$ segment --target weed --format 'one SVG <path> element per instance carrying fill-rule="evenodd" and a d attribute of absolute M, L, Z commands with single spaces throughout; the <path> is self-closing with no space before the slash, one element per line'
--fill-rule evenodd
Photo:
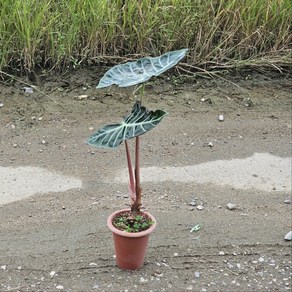
<path fill-rule="evenodd" d="M 28 73 L 40 68 L 46 68 L 62 70 L 91 62 L 105 62 L 114 58 L 124 56 L 128 58 L 133 56 L 156 55 L 183 47 L 191 48 L 187 61 L 189 65 L 211 70 L 223 67 L 238 67 L 263 64 L 274 66 L 280 65 L 285 66 L 291 65 L 291 16 L 292 4 L 291 0 L 195 0 L 159 0 L 155 1 L 149 0 L 134 1 L 80 0 L 59 1 L 55 0 L 3 0 L 0 4 L 0 70 L 8 69 L 19 70 L 23 73 Z"/>
<path fill-rule="evenodd" d="M 146 230 L 152 225 L 154 224 L 154 222 L 148 218 L 142 215 L 136 215 L 135 217 L 131 217 L 129 213 L 122 213 L 121 215 L 117 216 L 114 220 L 113 225 L 117 228 L 126 232 L 140 232 Z"/>

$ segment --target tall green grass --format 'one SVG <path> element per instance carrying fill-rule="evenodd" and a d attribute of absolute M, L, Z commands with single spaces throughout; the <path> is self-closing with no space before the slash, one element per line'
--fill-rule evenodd
<path fill-rule="evenodd" d="M 0 0 L 0 70 L 19 70 L 23 73 L 28 73 L 40 69 L 54 69 L 61 70 L 73 65 L 85 64 L 95 62 L 111 62 L 118 57 L 123 57 L 127 58 L 148 55 L 156 55 L 171 50 L 188 47 L 190 51 L 187 61 L 191 66 L 201 66 L 207 69 L 228 66 L 238 66 L 263 63 L 283 66 L 291 64 L 291 24 L 292 0 L 286 0 L 141 0 L 137 1 L 121 0 Z"/>

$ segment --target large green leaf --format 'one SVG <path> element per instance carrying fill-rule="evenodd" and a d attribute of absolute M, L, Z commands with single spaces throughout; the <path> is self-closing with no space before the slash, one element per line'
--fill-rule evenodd
<path fill-rule="evenodd" d="M 158 76 L 175 65 L 183 58 L 184 58 L 188 50 L 189 49 L 180 49 L 182 50 L 172 51 L 164 54 L 158 57 L 148 57 L 139 59 L 136 61 L 117 65 L 108 70 L 102 78 L 96 88 L 102 88 L 110 86 L 114 84 L 118 85 L 120 87 L 125 87 L 132 86 L 137 84 L 142 83 L 148 80 L 153 76 Z"/>
<path fill-rule="evenodd" d="M 149 131 L 155 127 L 162 119 L 167 113 L 161 110 L 151 111 L 147 110 L 138 100 L 133 107 L 132 112 L 127 116 L 124 119 L 120 124 L 112 124 L 104 126 L 100 129 L 87 140 L 87 143 L 92 146 L 104 148 L 115 148 L 119 146 L 124 140 L 127 140 L 143 134 Z"/>

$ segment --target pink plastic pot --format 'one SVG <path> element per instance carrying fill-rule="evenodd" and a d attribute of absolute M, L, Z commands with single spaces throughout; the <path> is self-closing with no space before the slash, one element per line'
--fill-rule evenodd
<path fill-rule="evenodd" d="M 144 231 L 140 232 L 133 233 L 122 231 L 114 227 L 112 223 L 114 218 L 118 215 L 122 213 L 129 212 L 129 209 L 123 209 L 113 213 L 108 217 L 107 224 L 109 228 L 113 233 L 114 243 L 116 258 L 116 262 L 119 268 L 126 270 L 134 270 L 138 269 L 143 266 L 148 243 L 149 239 L 149 235 L 155 230 L 156 226 L 156 221 L 154 217 L 150 214 L 146 212 L 141 212 L 150 218 L 155 223 L 148 229 Z"/>

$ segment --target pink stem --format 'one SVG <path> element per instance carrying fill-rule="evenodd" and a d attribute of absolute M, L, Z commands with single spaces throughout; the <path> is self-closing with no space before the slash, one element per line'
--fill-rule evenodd
<path fill-rule="evenodd" d="M 125 139 L 126 154 L 127 158 L 128 170 L 130 183 L 129 181 L 129 187 L 130 195 L 133 201 L 135 201 L 136 197 L 135 186 L 133 170 L 130 154 L 128 143 L 127 139 L 126 141 Z"/>
<path fill-rule="evenodd" d="M 140 207 L 141 203 L 141 195 L 140 178 L 140 158 L 139 154 L 140 146 L 139 148 L 140 140 L 138 135 L 136 138 L 135 161 L 135 174 L 136 192 L 136 201 L 138 205 L 138 209 Z"/>

